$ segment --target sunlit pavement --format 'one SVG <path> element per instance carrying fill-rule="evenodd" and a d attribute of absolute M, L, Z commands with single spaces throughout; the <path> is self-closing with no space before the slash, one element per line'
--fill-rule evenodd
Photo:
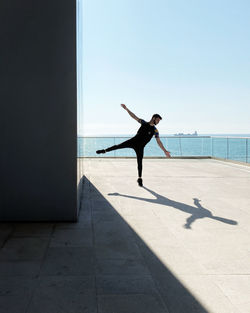
<path fill-rule="evenodd" d="M 235 312 L 242 313 L 250 312 L 250 191 L 250 167 L 208 159 L 187 160 L 179 159 L 145 159 L 143 166 L 143 188 L 136 185 L 137 172 L 135 159 L 97 159 L 84 159 L 80 167 L 81 212 L 78 223 L 39 223 L 1 224 L 0 279 L 0 312 L 13 313 L 78 313 L 82 312 L 115 313 L 159 313 L 163 312 L 178 313 L 200 312 L 227 313 Z"/>

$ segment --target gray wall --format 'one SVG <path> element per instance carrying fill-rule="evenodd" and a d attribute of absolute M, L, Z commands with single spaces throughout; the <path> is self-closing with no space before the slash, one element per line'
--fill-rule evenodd
<path fill-rule="evenodd" d="M 73 221 L 77 219 L 76 191 L 77 187 L 76 174 L 76 74 L 76 7 L 75 0 L 0 0 L 0 120 L 1 134 L 0 177 L 1 181 L 0 212 L 0 220 L 5 221 Z"/>

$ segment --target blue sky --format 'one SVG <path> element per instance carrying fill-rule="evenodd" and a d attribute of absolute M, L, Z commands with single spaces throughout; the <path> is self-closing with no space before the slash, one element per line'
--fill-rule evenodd
<path fill-rule="evenodd" d="M 171 134 L 180 132 L 217 133 L 250 133 L 249 121 L 250 113 L 250 1 L 212 0 L 150 0 L 79 0 L 78 66 L 79 84 L 78 133 L 86 135 L 129 134 L 135 133 L 139 125 L 120 107 L 120 103 L 124 103 L 139 117 L 149 121 L 152 114 L 159 113 L 163 118 L 158 128 L 161 134 Z"/>

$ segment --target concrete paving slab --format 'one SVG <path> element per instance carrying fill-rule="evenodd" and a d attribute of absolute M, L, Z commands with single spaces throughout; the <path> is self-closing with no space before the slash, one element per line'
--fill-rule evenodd
<path fill-rule="evenodd" d="M 93 275 L 94 271 L 94 259 L 93 248 L 85 247 L 52 247 L 48 249 L 48 250 L 41 268 L 41 275 L 44 276 L 66 276 L 89 275 Z"/>
<path fill-rule="evenodd" d="M 8 239 L 11 235 L 14 229 L 15 225 L 13 224 L 4 223 L 0 223 L 0 248 L 3 247 L 3 246 Z"/>
<path fill-rule="evenodd" d="M 22 313 L 26 312 L 29 303 L 31 299 L 33 291 L 37 283 L 36 279 L 32 279 L 11 277 L 11 278 L 0 279 L 0 312 L 9 313 L 18 313 L 18 312 Z"/>
<path fill-rule="evenodd" d="M 148 276 L 150 275 L 148 270 L 145 264 L 144 263 L 143 259 L 140 260 L 136 259 L 97 259 L 96 262 L 96 273 L 98 276 L 107 275 L 127 276 L 131 275 L 133 276 L 135 275 Z"/>
<path fill-rule="evenodd" d="M 101 224 L 107 222 L 111 222 L 119 224 L 120 222 L 120 216 L 118 216 L 116 212 L 100 211 L 96 211 L 92 213 L 92 220 L 93 224 L 97 224 L 95 225 Z"/>
<path fill-rule="evenodd" d="M 213 278 L 215 283 L 223 292 L 230 300 L 235 306 L 240 305 L 242 310 L 244 305 L 246 305 L 245 312 L 248 312 L 249 306 L 250 300 L 249 302 L 250 288 L 250 275 L 217 275 L 217 276 Z"/>
<path fill-rule="evenodd" d="M 35 313 L 33 312 L 42 313 L 56 313 L 54 312 L 62 313 L 66 312 L 73 313 L 97 313 L 97 308 L 95 292 L 94 277 L 90 276 L 85 276 L 83 277 L 68 277 L 60 278 L 56 277 L 46 278 L 41 278 L 34 294 L 31 302 L 28 308 L 27 313 Z"/>
<path fill-rule="evenodd" d="M 76 223 L 74 222 L 70 223 L 72 222 L 66 223 L 67 222 L 60 223 L 56 223 L 55 226 L 55 230 L 62 229 L 62 230 L 67 229 L 85 229 L 91 227 L 91 222 L 87 220 L 88 221 L 84 220 L 83 221 L 79 221 Z"/>
<path fill-rule="evenodd" d="M 51 223 L 18 223 L 16 225 L 12 235 L 16 237 L 20 236 L 23 237 L 35 237 L 50 236 L 52 232 L 53 228 L 53 224 Z"/>
<path fill-rule="evenodd" d="M 37 277 L 39 276 L 41 264 L 42 264 L 42 260 L 38 261 L 24 261 L 16 260 L 14 261 L 0 261 L 0 279 L 4 279 L 7 277 L 20 277 L 20 276 L 28 278 Z"/>
<path fill-rule="evenodd" d="M 192 255 L 188 250 L 183 247 L 179 246 L 159 245 L 161 246 L 151 244 L 150 246 L 151 250 L 166 267 L 173 273 L 178 275 L 187 274 L 205 274 L 206 270 L 202 263 L 198 262 Z"/>
<path fill-rule="evenodd" d="M 215 284 L 213 276 L 205 275 L 180 275 L 179 278 L 183 285 L 187 287 L 190 291 L 203 306 L 211 313 L 218 313 L 216 312 L 224 313 L 228 312 L 232 313 L 236 313 L 238 309 L 232 303 L 225 295 L 219 287 Z"/>
<path fill-rule="evenodd" d="M 97 245 L 101 244 L 105 244 L 114 243 L 119 241 L 124 242 L 133 242 L 133 235 L 132 231 L 128 225 L 121 221 L 117 222 L 106 222 L 98 223 L 94 224 L 94 230 L 95 242 Z"/>
<path fill-rule="evenodd" d="M 15 226 L 14 222 L 13 224 L 7 223 L 0 223 L 0 242 L 6 239 L 13 231 L 15 227 Z"/>
<path fill-rule="evenodd" d="M 158 294 L 158 293 L 153 280 L 151 276 L 141 276 L 135 275 L 131 276 L 117 275 L 105 275 L 101 276 L 97 276 L 96 285 L 97 283 L 97 291 L 98 295 L 113 294 L 141 294 Z"/>
<path fill-rule="evenodd" d="M 13 237 L 8 240 L 4 246 L 0 251 L 0 261 L 4 260 L 4 261 L 8 260 L 12 261 L 16 260 L 17 261 L 25 261 L 23 260 L 29 261 L 38 260 L 42 259 L 47 248 L 49 242 L 49 238 L 45 238 L 21 237 L 23 238 L 17 237 Z"/>
<path fill-rule="evenodd" d="M 169 313 L 163 302 L 160 298 L 155 295 L 144 295 L 139 294 L 135 295 L 106 295 L 98 296 L 98 313 L 109 313 L 113 312 L 126 313 Z"/>
<path fill-rule="evenodd" d="M 95 253 L 97 258 L 104 259 L 128 259 L 126 258 L 134 259 L 140 259 L 142 258 L 138 247 L 134 242 L 129 242 L 122 240 L 115 240 L 112 242 L 104 244 L 96 244 L 95 247 Z"/>
<path fill-rule="evenodd" d="M 84 228 L 76 229 L 55 229 L 55 230 L 51 238 L 50 245 L 48 246 L 53 247 L 82 247 L 86 246 L 89 247 L 93 246 L 93 236 L 91 230 L 91 225 L 85 225 L 85 227 Z"/>

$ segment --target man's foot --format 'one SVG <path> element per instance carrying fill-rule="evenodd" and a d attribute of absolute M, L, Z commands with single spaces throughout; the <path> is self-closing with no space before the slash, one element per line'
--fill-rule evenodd
<path fill-rule="evenodd" d="M 142 178 L 138 178 L 137 183 L 138 181 L 138 185 L 142 187 L 143 185 L 143 183 Z"/>
<path fill-rule="evenodd" d="M 96 153 L 99 154 L 103 154 L 107 152 L 103 149 L 101 150 L 97 150 Z"/>

